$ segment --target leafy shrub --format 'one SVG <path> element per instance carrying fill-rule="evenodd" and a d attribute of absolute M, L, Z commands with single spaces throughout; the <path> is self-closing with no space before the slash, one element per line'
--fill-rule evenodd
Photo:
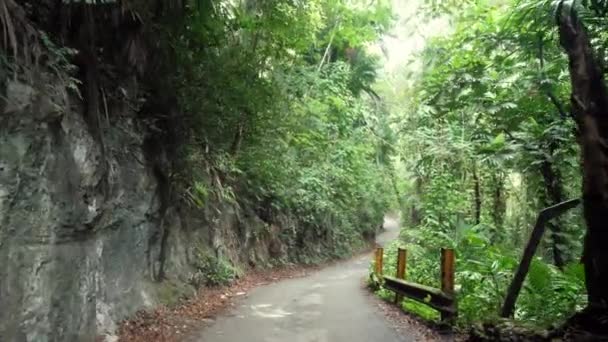
<path fill-rule="evenodd" d="M 197 251 L 196 272 L 192 275 L 190 283 L 196 287 L 205 286 L 220 286 L 229 284 L 237 278 L 239 273 L 238 269 L 233 266 L 227 261 L 221 258 L 216 258 Z"/>
<path fill-rule="evenodd" d="M 390 7 L 382 2 L 363 7 L 329 0 L 260 2 L 232 6 L 209 1 L 188 8 L 184 26 L 179 26 L 166 38 L 175 55 L 176 74 L 170 86 L 176 90 L 180 107 L 186 117 L 188 142 L 183 154 L 187 166 L 176 171 L 184 174 L 185 196 L 193 206 L 203 207 L 215 199 L 235 205 L 263 205 L 297 217 L 299 221 L 289 241 L 298 250 L 304 249 L 303 237 L 323 242 L 332 256 L 345 256 L 363 243 L 363 239 L 381 223 L 383 214 L 392 203 L 393 195 L 386 180 L 389 151 L 379 148 L 386 140 L 385 133 L 378 133 L 380 125 L 388 126 L 385 109 L 364 93 L 371 91 L 379 61 L 364 47 L 378 38 L 391 22 Z M 337 51 L 356 50 L 357 58 L 340 53 L 328 59 L 328 45 Z M 317 258 L 302 255 L 311 261 Z"/>
<path fill-rule="evenodd" d="M 406 231 L 402 240 L 395 241 L 385 248 L 384 274 L 396 274 L 397 247 L 402 246 L 408 250 L 408 257 L 406 278 L 411 281 L 434 287 L 440 287 L 439 270 L 440 266 L 439 255 L 441 246 L 455 247 L 457 253 L 455 278 L 459 313 L 458 320 L 459 324 L 469 324 L 476 321 L 485 321 L 498 319 L 501 305 L 519 260 L 519 253 L 504 246 L 492 246 L 485 236 L 472 228 L 465 230 L 455 239 L 425 228 Z M 570 264 L 562 271 L 538 258 L 534 259 L 516 305 L 515 319 L 531 324 L 542 325 L 562 321 L 585 305 L 586 301 L 583 266 L 579 264 Z M 434 319 L 438 318 L 429 307 L 406 299 L 402 304 L 405 309 L 427 318 Z M 393 298 L 392 292 L 379 289 L 379 295 L 384 298 Z"/>

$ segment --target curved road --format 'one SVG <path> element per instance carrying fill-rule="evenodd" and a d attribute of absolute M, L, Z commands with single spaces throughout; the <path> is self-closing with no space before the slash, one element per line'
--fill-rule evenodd
<path fill-rule="evenodd" d="M 381 342 L 413 341 L 414 337 L 398 335 L 378 310 L 373 298 L 362 287 L 362 279 L 367 276 L 371 254 L 326 268 L 306 277 L 286 280 L 252 290 L 246 299 L 241 302 L 229 316 L 220 317 L 210 326 L 198 334 L 196 341 L 213 342 L 368 342 L 374 341 Z M 386 231 L 378 236 L 377 242 L 382 244 L 395 238 L 398 234 L 398 222 L 394 219 L 386 218 L 384 225 Z"/>

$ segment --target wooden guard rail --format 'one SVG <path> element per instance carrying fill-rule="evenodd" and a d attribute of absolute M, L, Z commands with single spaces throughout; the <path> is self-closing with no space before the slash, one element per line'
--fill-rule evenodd
<path fill-rule="evenodd" d="M 383 275 L 383 248 L 377 248 L 375 254 L 375 273 L 384 288 L 395 292 L 395 300 L 398 304 L 404 296 L 415 300 L 434 308 L 440 312 L 442 321 L 451 322 L 457 314 L 457 308 L 454 287 L 455 255 L 453 249 L 441 249 L 441 289 L 438 289 L 423 285 L 411 282 L 405 281 L 406 269 L 407 250 L 399 248 L 398 252 L 396 277 Z"/>

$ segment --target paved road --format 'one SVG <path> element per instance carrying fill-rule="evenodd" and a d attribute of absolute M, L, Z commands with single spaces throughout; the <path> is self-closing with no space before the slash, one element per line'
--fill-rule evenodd
<path fill-rule="evenodd" d="M 229 316 L 218 318 L 215 323 L 201 332 L 198 341 L 212 342 L 377 342 L 413 341 L 412 337 L 398 336 L 377 308 L 369 294 L 362 287 L 362 279 L 366 277 L 371 254 L 329 267 L 304 278 L 291 279 L 255 289 L 236 308 Z M 398 233 L 398 224 L 394 219 L 386 218 L 385 223 L 386 231 L 377 238 L 378 243 L 384 243 L 395 238 Z"/>

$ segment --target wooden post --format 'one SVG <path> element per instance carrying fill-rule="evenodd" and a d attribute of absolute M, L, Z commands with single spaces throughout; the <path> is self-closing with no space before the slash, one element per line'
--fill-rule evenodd
<path fill-rule="evenodd" d="M 572 199 L 544 209 L 540 211 L 534 227 L 512 281 L 508 289 L 501 311 L 501 317 L 507 318 L 513 316 L 515 308 L 516 301 L 522 287 L 537 248 L 540 243 L 545 230 L 545 223 L 554 218 L 579 205 L 582 199 Z"/>
<path fill-rule="evenodd" d="M 397 265 L 396 278 L 401 279 L 405 279 L 406 269 L 407 252 L 405 249 L 399 248 L 398 251 Z M 395 296 L 395 303 L 399 304 L 403 299 L 402 295 L 396 293 Z"/>
<path fill-rule="evenodd" d="M 383 271 L 383 248 L 379 247 L 376 249 L 375 258 L 375 272 L 378 278 L 382 277 Z"/>
<path fill-rule="evenodd" d="M 448 295 L 454 296 L 454 284 L 455 262 L 455 257 L 454 250 L 450 249 L 442 248 L 441 253 L 441 291 Z M 453 319 L 453 315 L 450 313 L 444 313 L 443 311 L 441 317 L 442 321 L 449 321 Z"/>

